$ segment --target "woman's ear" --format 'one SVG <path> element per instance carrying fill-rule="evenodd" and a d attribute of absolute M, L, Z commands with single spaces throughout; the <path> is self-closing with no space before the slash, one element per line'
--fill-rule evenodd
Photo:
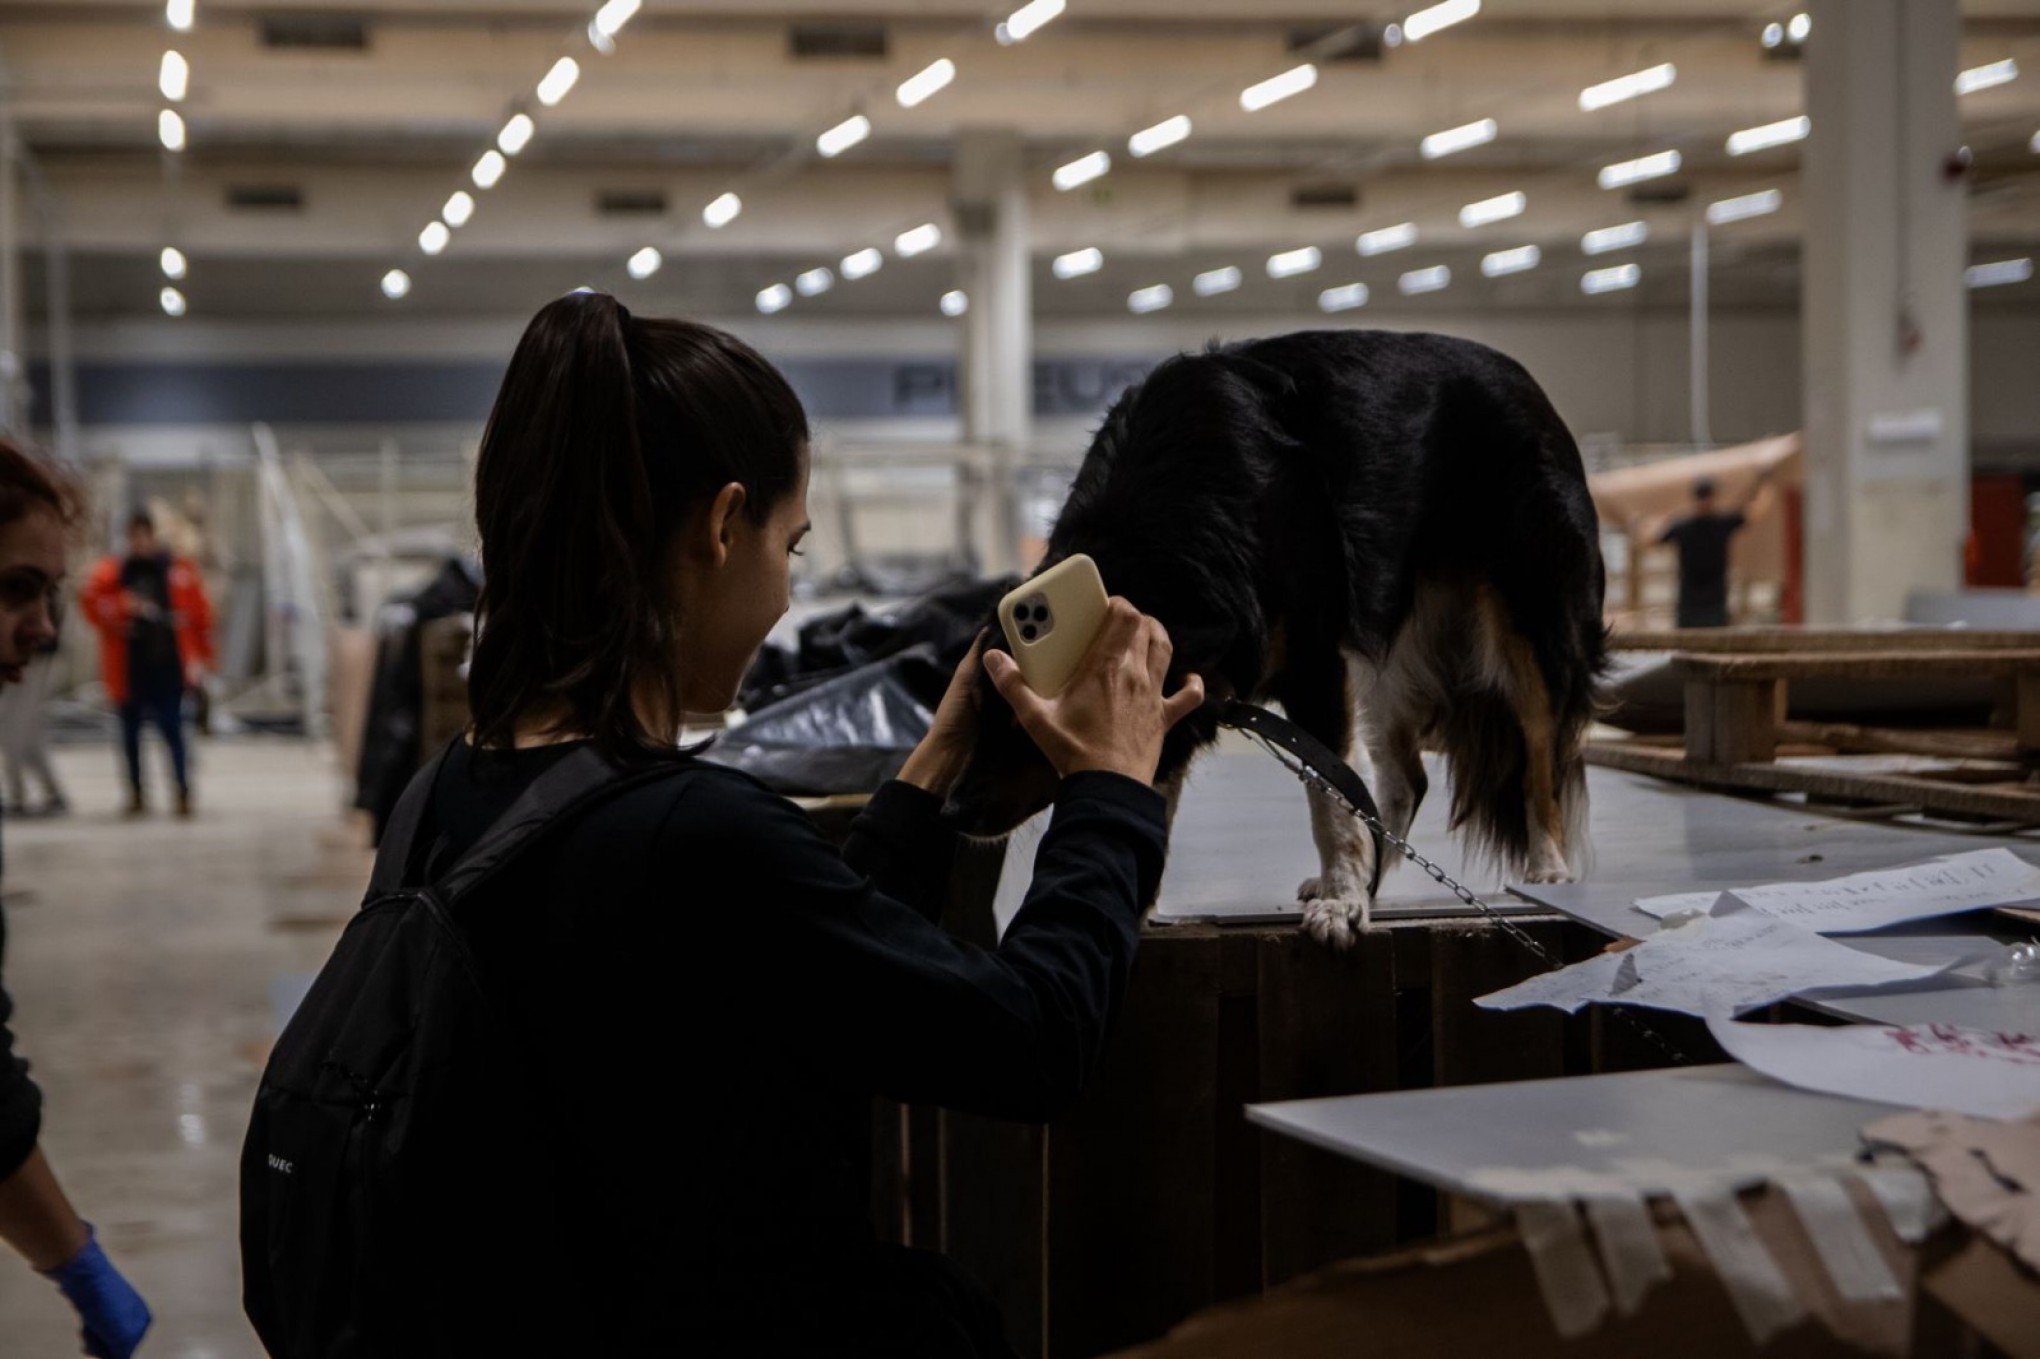
<path fill-rule="evenodd" d="M 733 541 L 734 531 L 747 501 L 747 493 L 742 483 L 732 482 L 719 489 L 709 507 L 705 525 L 704 545 L 710 553 L 714 564 L 720 567 L 726 559 Z"/>

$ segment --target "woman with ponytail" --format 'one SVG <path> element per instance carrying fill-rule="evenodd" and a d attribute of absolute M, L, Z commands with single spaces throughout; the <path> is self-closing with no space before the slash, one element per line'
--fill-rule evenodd
<path fill-rule="evenodd" d="M 425 825 L 443 863 L 473 843 L 554 763 L 590 745 L 632 769 L 664 765 L 666 776 L 631 783 L 523 856 L 465 915 L 481 978 L 528 1051 L 532 1112 L 549 1144 L 516 1192 L 532 1205 L 531 1234 L 517 1248 L 549 1254 L 555 1296 L 434 1301 L 443 1318 L 465 1304 L 563 1316 L 586 1354 L 986 1356 L 1011 1353 L 989 1296 L 941 1256 L 879 1244 L 871 1226 L 868 1135 L 874 1096 L 1021 1120 L 1048 1120 L 1082 1089 L 1133 961 L 1140 911 L 1156 890 L 1166 846 L 1162 798 L 1150 787 L 1164 732 L 1202 700 L 1197 683 L 1163 696 L 1170 646 L 1160 627 L 1119 600 L 1082 674 L 1054 699 L 1027 702 L 1033 734 L 1065 777 L 1030 895 L 997 950 L 961 943 L 935 924 L 955 840 L 939 813 L 973 741 L 975 675 L 984 663 L 1002 688 L 1022 683 L 1003 653 L 967 659 L 920 749 L 870 803 L 840 851 L 797 808 L 750 778 L 677 745 L 683 717 L 726 709 L 766 633 L 787 609 L 790 562 L 807 530 L 808 420 L 786 379 L 746 344 L 708 325 L 634 317 L 608 295 L 577 292 L 540 310 L 515 351 L 481 445 L 475 496 L 484 575 L 470 683 L 472 731 L 437 765 Z"/>

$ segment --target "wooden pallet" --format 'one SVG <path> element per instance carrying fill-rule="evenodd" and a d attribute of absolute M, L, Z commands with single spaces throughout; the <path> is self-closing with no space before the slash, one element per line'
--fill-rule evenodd
<path fill-rule="evenodd" d="M 1628 638 L 1639 649 L 1673 649 L 1672 671 L 1684 682 L 1684 737 L 1629 737 L 1588 743 L 1588 762 L 1710 787 L 1757 792 L 1793 792 L 1816 798 L 2016 826 L 2040 824 L 2040 634 L 1940 632 L 1816 634 L 1807 650 L 1787 649 L 1792 633 L 1774 630 L 1758 633 L 1680 633 Z M 1912 729 L 1786 720 L 1788 687 L 1794 680 L 1920 680 L 1942 677 L 1999 681 L 2013 698 L 2007 728 Z M 1710 649 L 1684 650 L 1692 642 Z"/>

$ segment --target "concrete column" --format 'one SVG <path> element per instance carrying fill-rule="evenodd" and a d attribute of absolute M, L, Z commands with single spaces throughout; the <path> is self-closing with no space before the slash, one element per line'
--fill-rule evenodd
<path fill-rule="evenodd" d="M 966 130 L 958 138 L 953 169 L 952 210 L 959 237 L 959 276 L 970 305 L 963 322 L 959 369 L 965 439 L 991 450 L 992 570 L 1016 569 L 1018 537 L 1016 467 L 1030 445 L 1032 426 L 1032 336 L 1030 243 L 1023 143 L 1015 130 Z"/>
<path fill-rule="evenodd" d="M 29 417 L 27 407 L 27 369 L 23 341 L 23 311 L 19 207 L 20 151 L 8 96 L 0 96 L 0 429 L 12 434 L 25 433 Z"/>
<path fill-rule="evenodd" d="M 1959 588 L 1968 503 L 1966 229 L 1963 182 L 1948 169 L 1962 142 L 1954 92 L 1960 22 L 1957 0 L 1811 0 L 1813 27 L 1806 54 L 1806 108 L 1812 122 L 1800 182 L 1805 199 L 1802 314 L 1806 467 L 1807 618 L 1814 624 L 1838 624 L 1900 617 L 1909 593 Z"/>

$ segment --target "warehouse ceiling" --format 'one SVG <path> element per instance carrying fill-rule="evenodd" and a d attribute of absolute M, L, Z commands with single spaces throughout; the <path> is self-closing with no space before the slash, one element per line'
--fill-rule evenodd
<path fill-rule="evenodd" d="M 994 29 L 1018 1 L 648 0 L 609 36 L 589 31 L 599 0 L 197 1 L 192 30 L 173 33 L 160 0 L 0 1 L 0 51 L 17 131 L 40 174 L 27 221 L 32 242 L 50 228 L 67 246 L 81 315 L 152 314 L 158 306 L 160 249 L 174 245 L 190 262 L 180 286 L 193 314 L 517 313 L 563 286 L 629 287 L 660 305 L 717 314 L 748 309 L 760 290 L 877 247 L 880 269 L 792 305 L 818 314 L 929 316 L 955 284 L 950 164 L 963 132 L 1011 129 L 1027 148 L 1039 311 L 1126 316 L 1130 292 L 1166 282 L 1182 310 L 1315 310 L 1325 288 L 1364 282 L 1378 307 L 1682 304 L 1689 234 L 1711 204 L 1776 190 L 1775 210 L 1711 228 L 1716 299 L 1731 307 L 1797 303 L 1798 142 L 1728 155 L 1730 134 L 1795 118 L 1803 107 L 1791 5 L 1714 0 L 1487 0 L 1469 17 L 1417 40 L 1395 41 L 1419 6 L 1299 0 L 1077 0 L 1023 41 L 1002 45 Z M 1963 67 L 2016 62 L 2020 75 L 1961 98 L 1972 155 L 1972 259 L 1982 262 L 2040 252 L 2040 0 L 1967 3 Z M 476 188 L 471 168 L 520 111 L 534 128 L 493 188 Z M 1669 65 L 1670 84 L 1589 110 L 1586 87 Z M 1310 63 L 1316 82 L 1255 112 L 1242 108 L 1242 90 Z M 1604 167 L 1673 151 L 1678 170 L 1614 189 L 1599 186 Z M 429 256 L 418 236 L 464 188 L 476 210 Z M 908 109 L 896 88 L 942 58 L 954 63 L 954 80 Z M 1190 135 L 1142 158 L 1128 154 L 1128 137 L 1181 115 Z M 1585 295 L 1582 274 L 1634 263 L 1641 286 Z M 1453 281 L 1441 294 L 1400 295 L 1403 274 L 1444 265 Z M 830 158 L 816 137 L 861 114 L 869 136 Z M 946 230 L 933 250 L 904 259 L 894 240 L 926 221 Z M 1361 234 L 1406 224 L 1416 242 L 1363 257 Z M 1109 171 L 1064 190 L 1055 172 L 1101 150 Z M 537 90 L 564 55 L 579 77 L 553 106 Z M 2040 282 L 1989 289 L 1989 305 L 2040 305 Z M 166 48 L 189 66 L 181 100 L 158 89 Z M 1271 278 L 1269 256 L 1316 249 L 1317 266 Z M 1427 158 L 1425 137 L 1469 127 L 1466 149 Z M 1238 268 L 1238 288 L 1201 298 L 1194 276 Z M 1096 249 L 1098 268 L 1060 278 L 1055 257 Z M 1522 210 L 1484 223 L 1465 209 L 1517 195 Z M 712 227 L 702 210 L 725 193 L 742 200 L 737 217 Z M 182 118 L 184 149 L 159 144 L 164 109 Z M 1590 256 L 1583 235 L 1617 226 L 1619 245 Z M 412 286 L 395 302 L 378 285 L 392 268 Z M 1489 256 L 1520 265 L 1535 265 L 1483 278 Z"/>

